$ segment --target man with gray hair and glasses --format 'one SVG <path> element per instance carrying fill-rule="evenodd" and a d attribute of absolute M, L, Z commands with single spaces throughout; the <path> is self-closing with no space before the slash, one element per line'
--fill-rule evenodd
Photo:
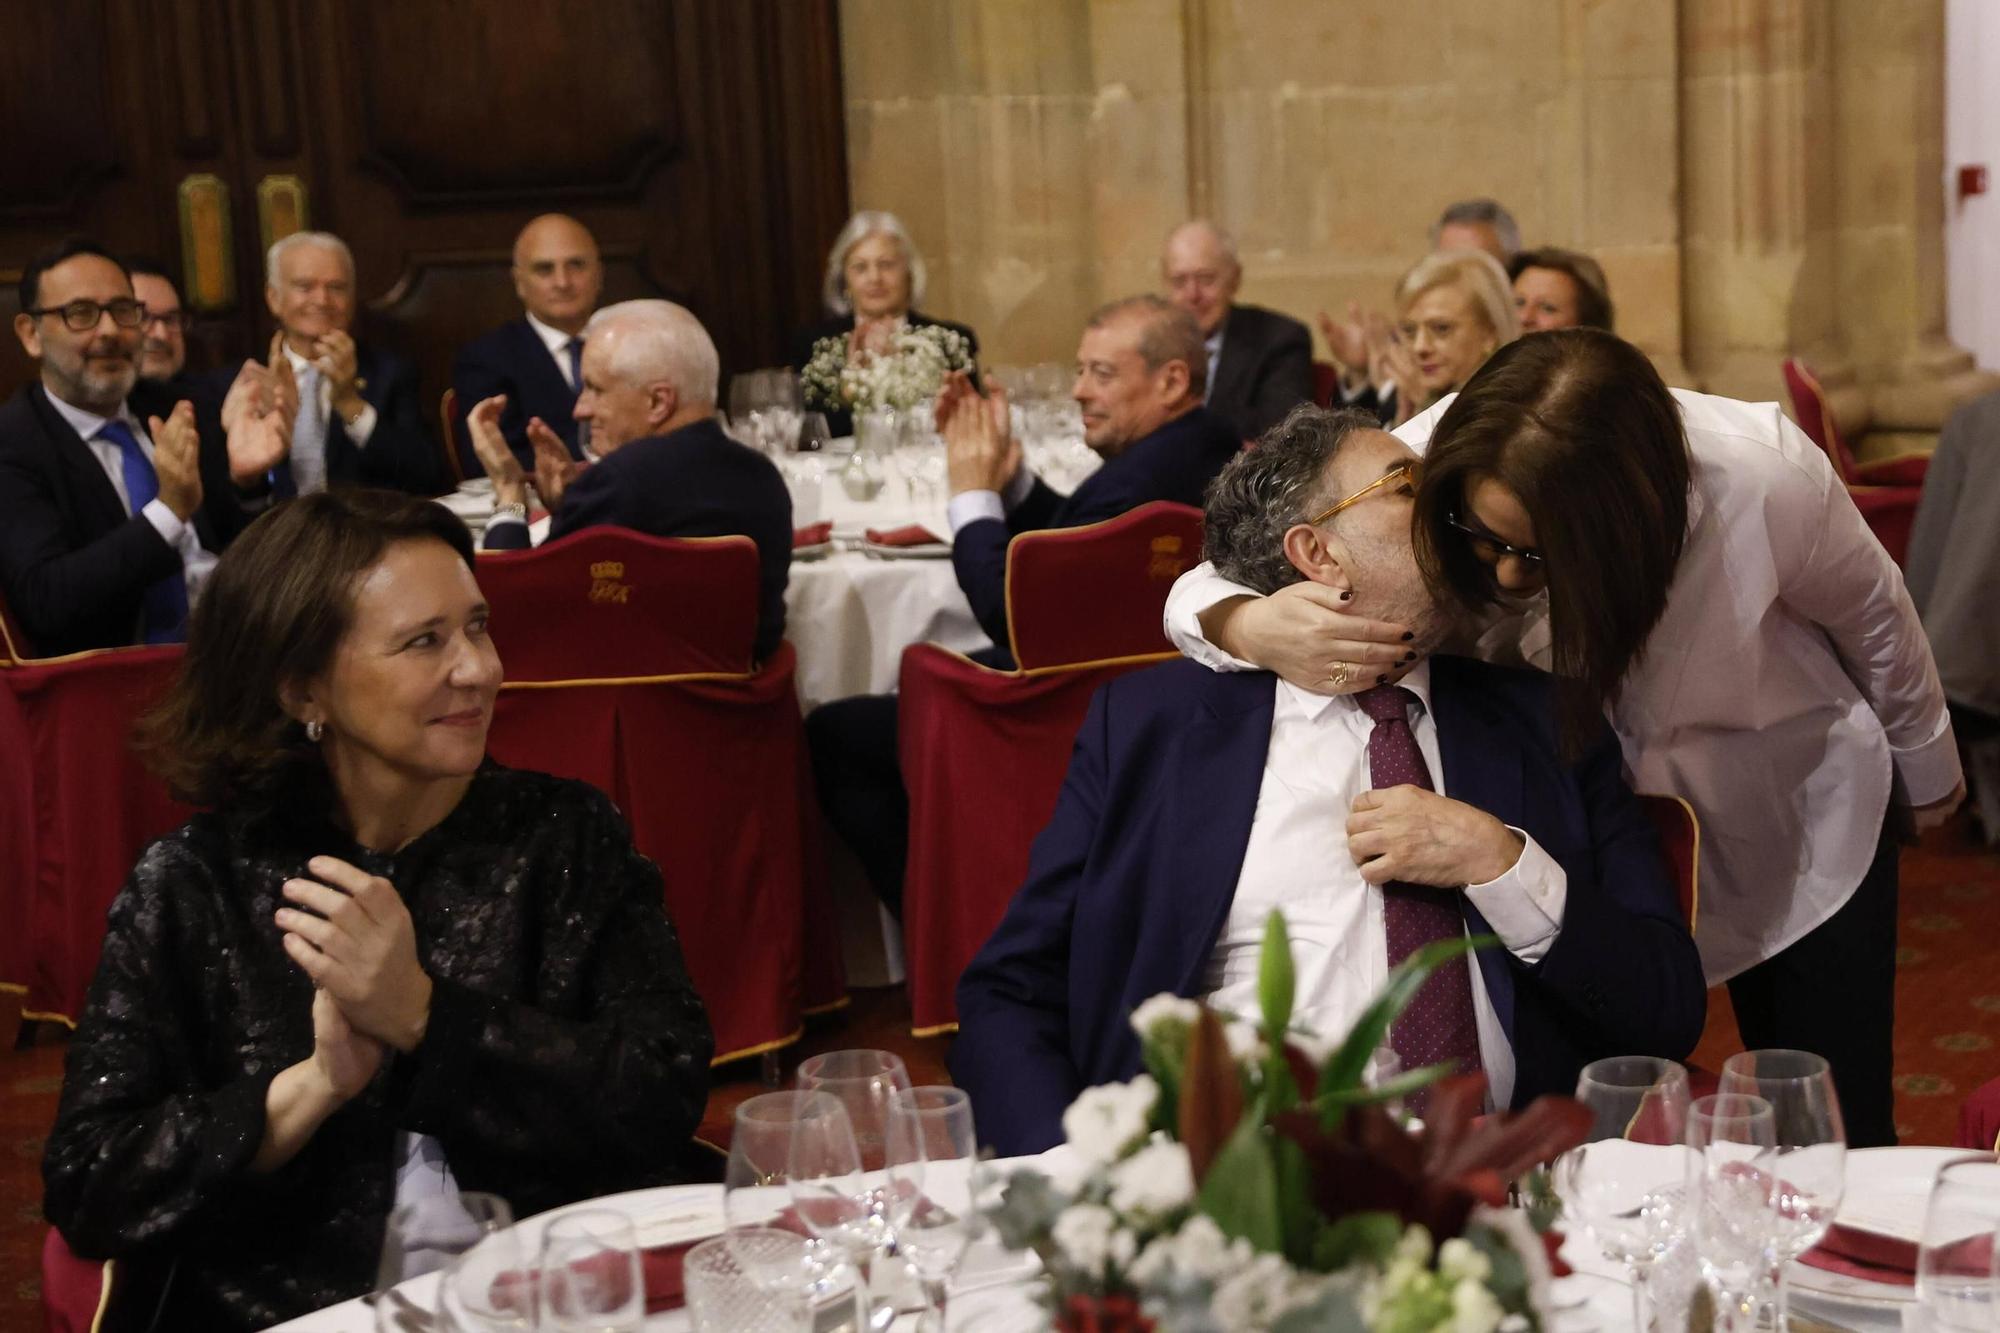
<path fill-rule="evenodd" d="M 552 515 L 547 540 L 607 524 L 661 537 L 748 535 L 758 546 L 761 574 L 757 657 L 768 658 L 784 636 L 784 597 L 792 550 L 791 503 L 784 480 L 771 460 L 729 438 L 715 417 L 720 358 L 709 335 L 689 310 L 666 300 L 633 300 L 601 308 L 583 329 L 581 389 L 572 415 L 587 425 L 593 464 L 585 468 L 537 455 L 533 484 Z M 508 400 L 499 394 L 473 405 L 467 419 L 474 450 L 494 485 L 496 508 L 482 541 L 486 549 L 526 549 L 531 543 L 525 515 L 529 477 L 505 439 L 501 424 Z"/>
<path fill-rule="evenodd" d="M 1478 198 L 1454 202 L 1446 207 L 1429 232 L 1433 250 L 1472 249 L 1485 250 L 1504 266 L 1521 250 L 1521 237 L 1518 225 L 1509 211 L 1496 200 L 1489 198 Z"/>

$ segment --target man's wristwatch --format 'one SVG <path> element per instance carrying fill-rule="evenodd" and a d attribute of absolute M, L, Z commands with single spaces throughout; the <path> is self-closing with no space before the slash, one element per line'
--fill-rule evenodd
<path fill-rule="evenodd" d="M 496 505 L 489 522 L 497 522 L 506 520 L 527 521 L 527 507 L 525 503 L 515 502 Z"/>

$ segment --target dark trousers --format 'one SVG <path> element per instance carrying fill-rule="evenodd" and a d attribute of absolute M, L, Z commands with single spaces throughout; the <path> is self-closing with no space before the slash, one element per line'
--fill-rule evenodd
<path fill-rule="evenodd" d="M 1896 970 L 1899 848 L 1885 827 L 1872 864 L 1850 899 L 1831 917 L 1785 950 L 1733 978 L 1728 985 L 1745 1049 L 1788 1048 L 1818 1053 L 1830 1063 L 1850 1147 L 1886 1146 L 1896 1144 L 1893 1104 L 1894 983 Z"/>
<path fill-rule="evenodd" d="M 874 889 L 888 910 L 900 920 L 909 824 L 909 803 L 900 773 L 897 733 L 897 696 L 858 696 L 825 704 L 806 716 L 806 732 L 820 804 L 830 825 L 855 853 Z"/>

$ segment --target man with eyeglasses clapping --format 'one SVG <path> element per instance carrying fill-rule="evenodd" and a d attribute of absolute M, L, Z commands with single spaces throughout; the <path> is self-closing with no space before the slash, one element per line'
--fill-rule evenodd
<path fill-rule="evenodd" d="M 25 639 L 15 651 L 40 656 L 184 638 L 188 607 L 214 563 L 218 534 L 204 503 L 200 437 L 194 405 L 137 379 L 147 313 L 123 264 L 89 240 L 70 240 L 24 266 L 14 329 L 40 376 L 0 408 L 0 592 Z M 211 451 L 259 452 L 290 431 L 287 415 L 276 406 L 242 416 L 228 440 L 212 440 Z"/>

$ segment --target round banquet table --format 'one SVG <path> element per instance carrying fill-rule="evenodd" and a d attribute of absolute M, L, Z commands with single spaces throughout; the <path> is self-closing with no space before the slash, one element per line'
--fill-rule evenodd
<path fill-rule="evenodd" d="M 845 455 L 827 454 L 817 487 L 800 475 L 790 475 L 797 526 L 823 520 L 835 524 L 828 546 L 793 559 L 786 595 L 787 633 L 796 653 L 796 684 L 803 710 L 851 695 L 894 692 L 903 648 L 929 640 L 963 653 L 990 646 L 957 584 L 950 558 L 933 554 L 911 556 L 865 550 L 864 532 L 920 523 L 949 540 L 943 499 L 926 496 L 913 502 L 905 485 L 893 477 L 872 501 L 856 501 L 844 494 L 838 474 Z M 441 500 L 479 536 L 492 509 L 491 483 L 481 476 Z M 545 537 L 548 525 L 545 515 L 530 526 L 537 543 Z"/>

